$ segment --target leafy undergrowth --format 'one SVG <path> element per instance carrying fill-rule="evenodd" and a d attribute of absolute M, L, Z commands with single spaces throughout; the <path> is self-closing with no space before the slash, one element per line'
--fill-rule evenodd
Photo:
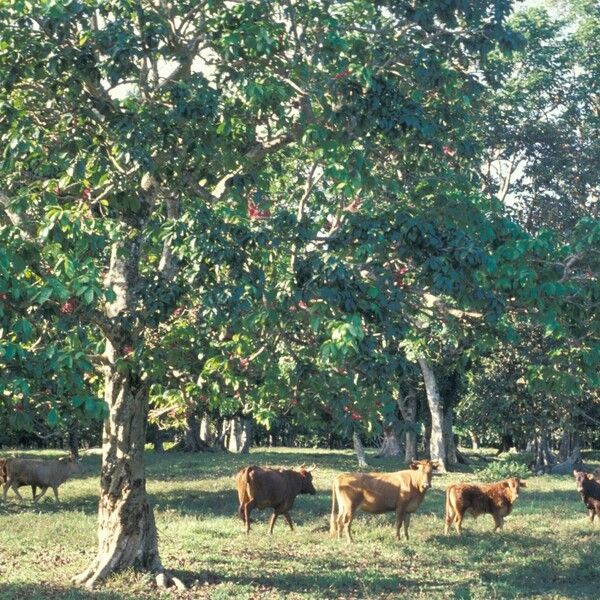
<path fill-rule="evenodd" d="M 393 540 L 393 515 L 359 516 L 354 525 L 354 546 L 329 538 L 330 484 L 335 474 L 354 469 L 354 456 L 348 451 L 284 449 L 254 450 L 250 457 L 219 454 L 148 454 L 148 487 L 155 506 L 163 562 L 190 586 L 186 592 L 158 592 L 142 574 L 124 573 L 112 578 L 99 592 L 88 592 L 69 586 L 69 578 L 82 570 L 94 555 L 99 456 L 86 456 L 87 476 L 67 482 L 61 489 L 62 503 L 57 506 L 51 498 L 44 498 L 37 507 L 12 502 L 0 504 L 0 600 L 188 598 L 243 599 L 461 598 L 466 599 L 513 598 L 597 598 L 600 524 L 590 525 L 571 477 L 531 477 L 502 533 L 493 535 L 491 517 L 466 518 L 463 537 L 443 535 L 444 488 L 454 480 L 479 481 L 479 475 L 467 472 L 436 476 L 424 504 L 412 520 L 409 543 Z M 297 527 L 292 533 L 282 520 L 276 524 L 274 537 L 267 536 L 268 511 L 256 511 L 250 537 L 244 536 L 236 513 L 237 503 L 233 475 L 245 463 L 296 466 L 302 462 L 318 464 L 315 479 L 318 496 L 299 496 L 292 514 Z M 395 460 L 370 460 L 380 471 L 400 468 Z M 469 470 L 479 470 L 486 465 L 475 462 Z"/>

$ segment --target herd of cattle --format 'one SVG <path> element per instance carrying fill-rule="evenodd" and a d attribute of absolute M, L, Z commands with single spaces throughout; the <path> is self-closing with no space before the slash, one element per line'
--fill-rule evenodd
<path fill-rule="evenodd" d="M 429 460 L 411 461 L 409 469 L 390 473 L 349 473 L 338 475 L 332 484 L 332 505 L 330 525 L 331 534 L 340 538 L 344 533 L 348 541 L 352 541 L 351 526 L 356 510 L 374 514 L 395 512 L 396 539 L 400 537 L 402 527 L 407 540 L 411 514 L 417 511 L 431 485 L 432 475 L 439 465 Z M 242 469 L 235 475 L 239 501 L 239 513 L 247 534 L 250 530 L 250 514 L 253 508 L 274 508 L 268 529 L 271 534 L 277 517 L 282 514 L 292 531 L 293 526 L 290 511 L 298 494 L 317 494 L 312 479 L 313 468 L 303 466 L 298 470 L 249 466 Z M 494 521 L 494 531 L 503 528 L 504 519 L 511 511 L 521 489 L 527 484 L 516 476 L 491 484 L 458 483 L 450 485 L 446 491 L 445 518 L 445 534 L 453 524 L 460 535 L 464 517 L 467 512 L 476 517 L 483 514 L 490 514 Z M 55 460 L 40 460 L 21 458 L 0 459 L 0 483 L 3 487 L 3 500 L 6 501 L 8 489 L 12 489 L 21 502 L 19 487 L 31 485 L 34 503 L 38 502 L 51 487 L 58 502 L 58 487 L 72 475 L 84 472 L 80 461 L 69 457 Z M 600 520 L 600 468 L 595 476 L 585 471 L 575 470 L 574 474 L 578 490 L 592 523 L 596 515 Z"/>
<path fill-rule="evenodd" d="M 375 514 L 395 512 L 396 538 L 400 538 L 401 527 L 407 540 L 411 514 L 417 511 L 431 485 L 432 473 L 440 465 L 429 460 L 411 461 L 410 469 L 391 473 L 349 473 L 338 475 L 332 484 L 332 507 L 330 525 L 331 534 L 340 538 L 344 532 L 348 540 L 352 542 L 351 523 L 357 510 Z M 238 472 L 236 479 L 239 501 L 239 512 L 247 534 L 250 529 L 250 513 L 253 508 L 274 508 L 269 528 L 271 534 L 277 517 L 282 514 L 293 531 L 293 524 L 289 513 L 298 494 L 316 494 L 311 473 L 314 468 L 308 469 L 303 465 L 299 470 L 266 468 L 255 466 L 246 467 Z M 462 522 L 467 511 L 475 517 L 489 513 L 494 519 L 494 531 L 503 528 L 504 518 L 509 515 L 521 489 L 528 486 L 518 477 L 512 477 L 505 480 L 490 484 L 461 483 L 450 485 L 446 491 L 445 518 L 445 534 L 453 524 L 460 535 L 462 529 Z M 574 471 L 577 488 L 593 522 L 595 516 L 600 517 L 600 468 L 596 477 L 584 471 Z"/>

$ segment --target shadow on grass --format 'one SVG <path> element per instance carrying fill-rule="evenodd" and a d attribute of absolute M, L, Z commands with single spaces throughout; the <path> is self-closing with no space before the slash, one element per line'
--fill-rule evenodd
<path fill-rule="evenodd" d="M 370 570 L 350 570 L 342 562 L 324 572 L 317 572 L 299 564 L 294 572 L 279 571 L 271 574 L 259 571 L 241 575 L 224 574 L 210 570 L 199 572 L 176 570 L 172 572 L 189 585 L 196 580 L 204 581 L 211 585 L 226 583 L 243 588 L 258 590 L 263 594 L 274 591 L 286 596 L 292 594 L 307 593 L 323 599 L 353 597 L 351 598 L 404 597 L 411 597 L 411 592 L 420 597 L 430 597 L 435 592 L 447 591 L 456 585 L 427 580 L 419 581 L 412 580 L 399 575 L 386 575 Z M 471 581 L 465 577 L 460 583 L 461 587 Z"/>
<path fill-rule="evenodd" d="M 96 591 L 88 591 L 84 589 L 65 586 L 63 587 L 52 585 L 45 583 L 36 584 L 28 583 L 12 583 L 6 584 L 4 583 L 0 585 L 0 600 L 111 600 L 115 600 L 132 599 L 136 596 L 124 595 L 123 593 Z"/>

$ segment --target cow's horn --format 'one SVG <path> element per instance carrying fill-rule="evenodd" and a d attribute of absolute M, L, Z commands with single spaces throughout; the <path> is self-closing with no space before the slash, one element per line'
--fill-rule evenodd
<path fill-rule="evenodd" d="M 317 466 L 314 462 L 313 464 L 310 468 L 306 469 L 310 472 L 314 471 L 317 467 Z"/>

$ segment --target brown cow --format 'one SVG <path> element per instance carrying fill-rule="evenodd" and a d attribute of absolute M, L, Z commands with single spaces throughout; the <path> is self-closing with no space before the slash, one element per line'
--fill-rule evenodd
<path fill-rule="evenodd" d="M 340 538 L 344 529 L 348 541 L 352 542 L 351 525 L 355 512 L 359 509 L 372 514 L 380 514 L 390 512 L 396 512 L 396 539 L 400 538 L 400 528 L 404 523 L 404 533 L 407 540 L 410 515 L 416 511 L 422 502 L 426 492 L 431 486 L 432 470 L 439 468 L 439 463 L 426 460 L 410 462 L 410 469 L 391 473 L 349 473 L 340 475 L 335 478 L 332 488 L 332 506 L 330 532 Z"/>
<path fill-rule="evenodd" d="M 476 517 L 483 514 L 492 514 L 494 521 L 494 531 L 503 528 L 504 519 L 512 510 L 513 503 L 518 499 L 520 487 L 527 487 L 525 481 L 521 481 L 518 477 L 513 477 L 496 483 L 484 485 L 461 483 L 452 485 L 447 488 L 446 497 L 445 532 L 447 534 L 453 521 L 457 531 L 461 535 L 462 523 L 466 510 Z"/>
<path fill-rule="evenodd" d="M 283 515 L 292 530 L 293 526 L 289 513 L 298 494 L 308 494 L 315 495 L 316 491 L 313 485 L 311 472 L 315 467 L 308 469 L 302 465 L 298 471 L 287 469 L 276 469 L 251 466 L 241 469 L 236 476 L 236 482 L 239 500 L 239 513 L 245 527 L 246 535 L 250 529 L 250 513 L 253 508 L 263 508 L 272 507 L 274 511 L 270 521 L 269 534 L 272 534 L 277 516 Z"/>
<path fill-rule="evenodd" d="M 8 473 L 6 465 L 7 463 L 7 459 L 0 459 L 0 485 L 4 485 L 8 477 Z M 37 489 L 35 485 L 31 486 L 32 491 L 32 496 L 34 500 L 37 492 Z M 26 484 L 21 484 L 24 485 Z"/>
<path fill-rule="evenodd" d="M 600 482 L 591 474 L 581 470 L 574 470 L 573 473 L 576 481 L 576 485 L 584 504 L 588 510 L 588 515 L 592 524 L 596 515 L 600 520 Z"/>

